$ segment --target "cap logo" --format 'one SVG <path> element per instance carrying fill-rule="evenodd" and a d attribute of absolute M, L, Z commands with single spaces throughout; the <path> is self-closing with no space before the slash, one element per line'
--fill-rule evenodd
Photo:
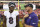
<path fill-rule="evenodd" d="M 13 4 L 10 6 L 15 6 Z"/>

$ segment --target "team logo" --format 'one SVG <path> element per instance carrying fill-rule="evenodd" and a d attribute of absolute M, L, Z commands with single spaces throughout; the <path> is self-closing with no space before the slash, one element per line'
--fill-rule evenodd
<path fill-rule="evenodd" d="M 31 19 L 31 17 L 28 18 Z"/>
<path fill-rule="evenodd" d="M 31 24 L 35 24 L 37 23 L 33 23 Z"/>

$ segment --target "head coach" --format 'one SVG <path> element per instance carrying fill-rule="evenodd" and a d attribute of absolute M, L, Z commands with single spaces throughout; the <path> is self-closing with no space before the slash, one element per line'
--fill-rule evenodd
<path fill-rule="evenodd" d="M 29 13 L 25 15 L 22 21 L 22 24 L 24 21 L 24 26 L 27 27 L 38 27 L 38 19 L 37 15 L 33 12 L 33 5 L 31 4 L 29 4 L 24 6 L 25 7 L 25 11 L 27 11 Z"/>

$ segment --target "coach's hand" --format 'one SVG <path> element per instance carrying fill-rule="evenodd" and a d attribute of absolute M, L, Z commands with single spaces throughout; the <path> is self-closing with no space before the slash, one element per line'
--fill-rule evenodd
<path fill-rule="evenodd" d="M 29 16 L 27 13 L 24 17 L 25 18 Z"/>

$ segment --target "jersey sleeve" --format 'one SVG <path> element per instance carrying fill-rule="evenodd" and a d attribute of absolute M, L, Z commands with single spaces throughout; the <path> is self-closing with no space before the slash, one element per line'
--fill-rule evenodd
<path fill-rule="evenodd" d="M 16 11 L 16 16 L 20 14 L 18 13 L 20 12 Z"/>
<path fill-rule="evenodd" d="M 39 17 L 36 16 L 32 17 L 30 24 L 32 26 L 37 27 L 38 25 L 38 18 Z"/>

